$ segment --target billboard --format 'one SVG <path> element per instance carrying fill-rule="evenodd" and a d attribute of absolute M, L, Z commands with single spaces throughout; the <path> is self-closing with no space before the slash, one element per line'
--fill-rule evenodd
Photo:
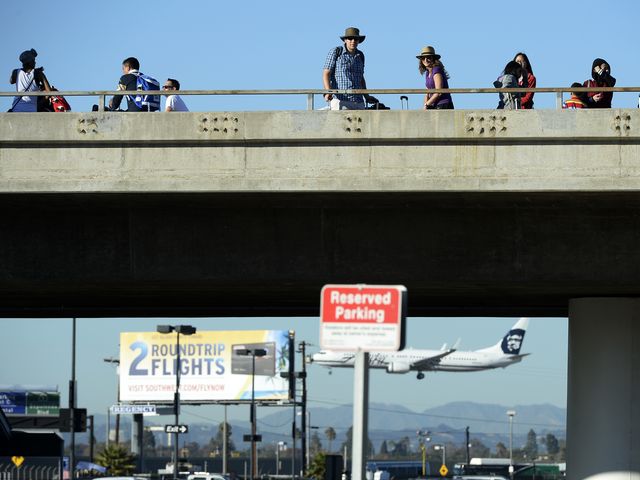
<path fill-rule="evenodd" d="M 288 379 L 280 376 L 281 372 L 289 373 L 289 332 L 282 330 L 251 330 L 247 331 L 198 331 L 192 335 L 180 335 L 180 398 L 184 402 L 249 401 L 251 397 L 253 358 L 245 355 L 247 349 L 263 349 L 264 356 L 255 358 L 255 379 L 254 394 L 256 400 L 280 400 L 289 398 Z M 154 332 L 125 332 L 120 335 L 120 401 L 145 402 L 173 402 L 176 383 L 176 333 L 164 334 Z"/>

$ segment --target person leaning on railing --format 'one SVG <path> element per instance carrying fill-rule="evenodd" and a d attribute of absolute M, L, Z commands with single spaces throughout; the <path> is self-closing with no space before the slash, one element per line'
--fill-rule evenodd
<path fill-rule="evenodd" d="M 434 46 L 425 46 L 416 57 L 419 60 L 418 67 L 420 74 L 425 74 L 425 84 L 427 91 L 424 98 L 424 110 L 435 109 L 454 109 L 452 98 L 449 93 L 430 93 L 429 90 L 434 89 L 449 89 L 448 81 L 449 75 L 444 66 L 440 60 L 441 56 L 435 52 Z"/>
<path fill-rule="evenodd" d="M 616 79 L 610 75 L 611 67 L 604 59 L 597 58 L 593 61 L 591 74 L 593 79 L 586 80 L 583 84 L 584 87 L 614 87 L 616 83 Z M 613 92 L 587 92 L 587 104 L 588 108 L 611 108 L 613 95 Z"/>
<path fill-rule="evenodd" d="M 580 93 L 571 91 L 571 97 L 563 103 L 563 109 L 582 109 L 587 108 L 586 99 L 586 94 L 581 92 Z M 578 88 L 582 87 L 582 84 L 578 82 L 573 82 L 570 88 Z"/>
<path fill-rule="evenodd" d="M 513 60 L 520 64 L 522 70 L 522 74 L 518 82 L 518 86 L 530 88 L 536 88 L 536 78 L 533 73 L 533 69 L 527 55 L 522 52 L 518 52 L 515 56 Z M 525 92 L 521 98 L 521 109 L 533 109 L 533 103 L 534 92 Z"/>
<path fill-rule="evenodd" d="M 518 62 L 511 60 L 513 61 L 508 62 L 502 73 L 494 83 L 494 87 L 499 88 L 518 88 L 518 80 L 523 74 L 522 68 Z M 505 93 L 499 92 L 499 103 L 497 107 L 499 109 L 520 109 L 522 93 L 518 92 L 512 93 Z"/>
<path fill-rule="evenodd" d="M 10 77 L 10 84 L 16 84 L 16 92 L 47 91 L 51 91 L 51 87 L 42 67 L 35 68 L 37 53 L 35 49 L 31 49 L 22 53 L 19 58 L 23 68 L 13 70 Z M 12 105 L 8 112 L 34 112 L 38 111 L 38 98 L 44 97 L 28 96 L 15 96 Z"/>
<path fill-rule="evenodd" d="M 123 75 L 120 78 L 117 89 L 124 91 L 134 91 L 139 90 L 138 85 L 138 79 L 141 77 L 151 80 L 155 83 L 155 89 L 159 91 L 159 86 L 156 80 L 141 73 L 140 70 L 140 64 L 137 58 L 133 57 L 129 57 L 122 62 L 122 71 Z M 159 95 L 141 94 L 135 96 L 131 95 L 126 95 L 128 112 L 151 112 L 159 110 L 160 104 L 160 99 Z M 119 110 L 123 97 L 122 95 L 117 95 L 111 98 L 108 108 L 110 110 Z M 141 100 L 143 104 L 138 104 Z"/>
<path fill-rule="evenodd" d="M 165 112 L 188 112 L 189 110 L 185 103 L 179 95 L 173 94 L 166 97 Z M 180 90 L 180 84 L 178 80 L 170 78 L 168 78 L 163 85 L 163 90 L 178 91 Z"/>
<path fill-rule="evenodd" d="M 357 47 L 365 41 L 366 36 L 360 34 L 359 28 L 350 27 L 345 30 L 344 35 L 340 37 L 343 42 L 342 46 L 332 48 L 326 58 L 323 70 L 323 85 L 326 90 L 335 89 L 342 90 L 363 89 L 367 88 L 364 76 L 365 58 L 364 53 Z M 323 98 L 330 103 L 331 110 L 355 109 L 359 110 L 365 109 L 367 103 L 378 103 L 377 99 L 370 95 L 354 94 L 339 94 L 334 96 L 326 93 Z"/>

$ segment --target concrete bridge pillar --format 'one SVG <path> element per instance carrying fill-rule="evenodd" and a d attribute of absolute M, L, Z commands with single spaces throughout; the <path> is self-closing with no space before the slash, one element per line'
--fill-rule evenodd
<path fill-rule="evenodd" d="M 572 480 L 640 480 L 640 298 L 581 298 L 571 300 L 569 304 L 569 337 L 567 447 L 567 479 Z"/>

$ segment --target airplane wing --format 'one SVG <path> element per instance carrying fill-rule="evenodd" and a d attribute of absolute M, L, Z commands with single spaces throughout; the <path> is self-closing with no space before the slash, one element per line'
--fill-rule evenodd
<path fill-rule="evenodd" d="M 441 352 L 436 355 L 420 359 L 412 364 L 411 368 L 415 370 L 430 370 L 434 366 L 438 364 L 442 358 L 456 351 L 455 347 Z"/>

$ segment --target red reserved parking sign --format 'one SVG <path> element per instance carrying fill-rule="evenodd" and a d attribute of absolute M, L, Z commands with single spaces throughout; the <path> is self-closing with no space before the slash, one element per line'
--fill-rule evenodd
<path fill-rule="evenodd" d="M 403 286 L 384 286 L 364 285 L 325 285 L 321 291 L 320 348 L 331 350 L 392 351 L 400 350 L 404 345 L 404 337 L 407 296 L 407 289 Z"/>

